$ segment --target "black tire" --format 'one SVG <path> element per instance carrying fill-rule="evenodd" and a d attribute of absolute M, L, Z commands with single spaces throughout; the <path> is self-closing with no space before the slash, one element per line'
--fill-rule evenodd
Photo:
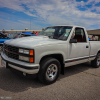
<path fill-rule="evenodd" d="M 99 68 L 100 65 L 99 61 L 100 62 L 99 58 L 100 60 L 100 53 L 98 53 L 95 59 L 92 61 L 91 62 L 92 67 L 97 68 Z"/>
<path fill-rule="evenodd" d="M 40 70 L 39 69 L 38 78 L 42 83 L 49 85 L 50 84 L 54 83 L 58 78 L 61 70 L 61 65 L 60 65 L 60 62 L 56 59 L 55 58 L 51 58 L 51 57 L 50 58 L 47 58 L 42 61 L 40 65 Z M 52 68 L 53 68 L 53 65 L 55 69 L 54 70 L 57 70 L 57 72 L 51 71 Z M 48 76 L 52 74 L 52 76 L 55 76 L 53 78 L 50 76 Z M 51 73 L 51 74 L 50 73 Z M 53 74 L 52 73 L 53 73 Z"/>
<path fill-rule="evenodd" d="M 0 49 L 0 55 L 3 49 L 3 46 L 1 46 Z"/>

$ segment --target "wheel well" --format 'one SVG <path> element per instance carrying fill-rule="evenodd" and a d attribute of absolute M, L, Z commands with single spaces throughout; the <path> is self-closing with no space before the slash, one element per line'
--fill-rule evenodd
<path fill-rule="evenodd" d="M 100 53 L 100 50 L 99 50 L 97 54 Z"/>
<path fill-rule="evenodd" d="M 61 74 L 64 74 L 64 60 L 62 54 L 50 54 L 52 55 L 47 55 L 41 58 L 40 63 L 39 63 L 40 65 L 42 61 L 47 58 L 50 57 L 57 59 L 60 63 L 61 65 Z"/>

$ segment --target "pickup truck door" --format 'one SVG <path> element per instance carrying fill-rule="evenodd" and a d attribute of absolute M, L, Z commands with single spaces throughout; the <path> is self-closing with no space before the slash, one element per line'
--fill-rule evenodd
<path fill-rule="evenodd" d="M 69 48 L 68 46 L 69 50 L 68 51 L 69 56 L 68 54 L 68 58 L 65 62 L 65 65 L 66 67 L 69 66 L 81 63 L 88 61 L 89 57 L 89 51 L 90 47 L 89 46 L 89 42 L 87 41 L 85 32 L 83 28 L 75 28 L 75 29 L 71 37 L 72 39 L 76 39 L 77 41 L 77 43 L 70 43 L 68 44 Z"/>

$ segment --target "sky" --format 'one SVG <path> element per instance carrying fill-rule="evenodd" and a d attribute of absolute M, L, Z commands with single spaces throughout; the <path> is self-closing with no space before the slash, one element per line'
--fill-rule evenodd
<path fill-rule="evenodd" d="M 16 30 L 25 30 L 25 28 L 28 28 L 30 30 L 41 30 L 41 29 L 49 26 L 60 25 L 73 25 L 82 26 L 86 28 L 87 30 L 100 29 L 100 0 L 0 0 L 0 30 L 4 30 L 2 29 L 9 30 L 13 29 Z"/>

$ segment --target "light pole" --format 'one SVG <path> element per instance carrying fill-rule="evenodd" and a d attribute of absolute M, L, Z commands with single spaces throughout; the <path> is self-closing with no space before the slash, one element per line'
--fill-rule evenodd
<path fill-rule="evenodd" d="M 31 29 L 31 17 L 30 19 L 30 31 Z"/>
<path fill-rule="evenodd" d="M 3 29 L 2 31 L 3 35 L 5 33 L 5 29 Z"/>

